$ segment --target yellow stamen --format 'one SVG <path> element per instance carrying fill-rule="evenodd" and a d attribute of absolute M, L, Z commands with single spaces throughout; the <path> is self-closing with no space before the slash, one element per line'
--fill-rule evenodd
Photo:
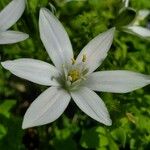
<path fill-rule="evenodd" d="M 68 76 L 68 80 L 72 82 L 72 77 L 70 76 Z"/>
<path fill-rule="evenodd" d="M 76 62 L 77 61 L 73 58 L 70 60 L 72 61 L 72 65 L 74 65 Z"/>
<path fill-rule="evenodd" d="M 87 58 L 86 54 L 83 54 L 82 61 L 83 62 L 84 62 L 88 59 Z"/>
<path fill-rule="evenodd" d="M 134 117 L 132 113 L 128 113 L 127 111 L 126 115 L 129 120 L 130 121 L 135 124 L 136 122 L 136 120 L 135 115 Z"/>
<path fill-rule="evenodd" d="M 69 77 L 73 80 L 70 82 L 73 82 L 79 79 L 80 78 L 80 74 L 79 70 L 73 69 L 75 70 L 71 70 L 68 74 L 68 78 Z"/>

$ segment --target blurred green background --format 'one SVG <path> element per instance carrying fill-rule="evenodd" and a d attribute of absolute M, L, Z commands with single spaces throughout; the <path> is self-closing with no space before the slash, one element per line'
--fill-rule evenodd
<path fill-rule="evenodd" d="M 48 87 L 35 84 L 19 78 L 7 71 L 0 66 L 0 150 L 86 150 L 84 149 L 93 150 L 150 150 L 150 144 L 150 87 L 146 87 L 127 94 L 121 94 L 99 93 L 99 94 L 106 104 L 113 122 L 113 126 L 109 127 L 105 126 L 93 120 L 83 113 L 72 101 L 62 116 L 54 122 L 40 127 L 31 128 L 26 130 L 22 130 L 21 127 L 24 114 L 32 101 L 43 91 Z M 109 28 L 113 27 L 115 19 L 122 5 L 121 0 L 82 0 L 78 1 L 66 0 L 28 0 L 27 6 L 25 12 L 22 17 L 12 28 L 29 34 L 30 38 L 26 41 L 10 45 L 0 45 L 0 60 L 2 61 L 19 58 L 33 58 L 43 60 L 47 62 L 51 62 L 40 39 L 38 25 L 39 9 L 42 7 L 46 7 L 54 11 L 55 14 L 64 25 L 70 37 L 74 50 L 76 56 L 87 43 L 95 36 Z M 150 41 L 125 33 L 116 31 L 115 38 L 108 56 L 98 70 L 130 70 L 146 74 L 150 74 Z M 131 0 L 131 6 L 138 11 L 145 8 L 150 10 L 150 4 L 149 0 Z M 0 0 L 0 10 L 6 6 L 11 0 Z"/>

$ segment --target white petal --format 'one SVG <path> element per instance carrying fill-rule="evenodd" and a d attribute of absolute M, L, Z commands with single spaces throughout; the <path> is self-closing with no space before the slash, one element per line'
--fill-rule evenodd
<path fill-rule="evenodd" d="M 85 80 L 84 86 L 86 86 L 91 89 L 97 91 L 109 92 L 118 93 L 125 93 L 130 92 L 137 89 L 145 86 L 149 84 L 150 84 L 150 76 L 137 73 L 129 71 L 123 71 L 119 70 L 117 71 L 103 71 L 92 73 L 86 81 Z"/>
<path fill-rule="evenodd" d="M 92 118 L 96 120 L 101 123 L 105 124 L 106 125 L 110 125 L 112 124 L 109 114 L 105 105 L 101 98 L 94 92 L 91 90 L 85 87 L 83 87 L 77 91 L 72 92 L 71 95 L 73 99 L 80 109 Z"/>
<path fill-rule="evenodd" d="M 125 28 L 127 29 L 125 31 L 130 33 L 133 34 L 134 34 L 143 38 L 150 38 L 150 29 L 145 28 L 140 26 L 130 26 Z"/>
<path fill-rule="evenodd" d="M 3 31 L 5 32 L 0 32 L 0 44 L 10 44 L 19 42 L 25 40 L 29 37 L 29 35 L 21 32 L 15 31 Z"/>
<path fill-rule="evenodd" d="M 150 10 L 146 9 L 142 9 L 144 10 L 140 10 L 138 13 L 138 14 L 137 18 L 138 16 L 140 20 L 142 20 L 146 18 L 150 13 Z"/>
<path fill-rule="evenodd" d="M 43 125 L 49 123 L 50 123 L 57 119 L 64 111 L 69 103 L 69 102 L 71 98 L 69 94 L 65 91 L 61 89 L 59 89 L 55 87 L 50 87 L 39 96 L 31 105 L 28 109 L 24 117 L 23 123 L 22 127 L 23 129 L 35 126 Z"/>
<path fill-rule="evenodd" d="M 105 58 L 106 58 L 108 50 L 110 49 L 113 39 L 115 28 L 113 28 L 99 35 L 89 42 L 83 49 L 77 58 L 77 62 L 79 62 L 79 64 L 82 60 L 83 55 L 86 55 L 87 57 L 86 63 L 88 68 L 89 68 L 89 72 L 92 72 L 97 69 Z"/>
<path fill-rule="evenodd" d="M 130 0 L 123 0 L 124 4 L 125 2 L 125 7 L 128 7 L 129 5 Z"/>
<path fill-rule="evenodd" d="M 58 69 L 62 69 L 62 65 L 69 64 L 71 63 L 71 58 L 73 58 L 73 53 L 71 44 L 68 36 L 65 30 L 62 25 L 54 15 L 48 10 L 44 8 L 43 7 L 40 11 L 39 28 L 40 26 L 40 36 L 43 43 L 47 51 L 53 62 Z"/>
<path fill-rule="evenodd" d="M 56 82 L 55 77 L 58 77 L 59 73 L 55 67 L 45 62 L 39 60 L 31 59 L 19 59 L 11 61 L 6 61 L 1 63 L 3 67 L 11 72 L 15 75 L 19 77 L 23 78 L 38 84 L 50 86 L 51 85 L 58 85 L 57 80 Z"/>
<path fill-rule="evenodd" d="M 17 21 L 21 16 L 24 11 L 25 7 L 25 0 L 12 0 L 0 13 L 0 31 L 4 31 L 11 27 L 11 26 L 17 22 Z"/>

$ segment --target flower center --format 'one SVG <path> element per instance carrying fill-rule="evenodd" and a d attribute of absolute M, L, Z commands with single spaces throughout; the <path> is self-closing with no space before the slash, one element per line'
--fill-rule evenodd
<path fill-rule="evenodd" d="M 74 70 L 70 70 L 68 74 L 68 77 L 71 82 L 73 82 L 79 79 L 80 77 L 80 71 L 76 69 L 72 69 Z"/>
<path fill-rule="evenodd" d="M 83 54 L 82 61 L 80 63 L 76 63 L 76 61 L 73 57 L 71 60 L 72 60 L 72 65 L 68 66 L 68 67 L 63 65 L 63 72 L 61 76 L 58 80 L 62 86 L 63 87 L 67 90 L 68 90 L 68 91 L 77 89 L 78 86 L 81 85 L 81 84 L 85 79 L 86 81 L 86 77 L 88 72 L 88 68 L 86 67 L 86 63 L 85 63 L 87 59 L 85 54 L 84 56 Z"/>

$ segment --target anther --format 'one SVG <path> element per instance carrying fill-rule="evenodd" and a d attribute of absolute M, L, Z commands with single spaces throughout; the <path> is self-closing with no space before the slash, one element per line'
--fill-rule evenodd
<path fill-rule="evenodd" d="M 71 81 L 72 81 L 72 77 L 70 76 L 68 76 L 68 80 Z"/>
<path fill-rule="evenodd" d="M 71 81 L 73 82 L 79 79 L 80 78 L 80 74 L 79 70 L 78 70 L 74 69 L 76 70 L 72 70 L 68 73 L 68 77 L 71 77 Z"/>
<path fill-rule="evenodd" d="M 74 58 L 72 58 L 71 61 L 72 61 L 72 65 L 74 65 L 76 62 Z"/>
<path fill-rule="evenodd" d="M 84 62 L 88 59 L 87 58 L 86 54 L 83 54 L 82 61 L 83 62 Z"/>

